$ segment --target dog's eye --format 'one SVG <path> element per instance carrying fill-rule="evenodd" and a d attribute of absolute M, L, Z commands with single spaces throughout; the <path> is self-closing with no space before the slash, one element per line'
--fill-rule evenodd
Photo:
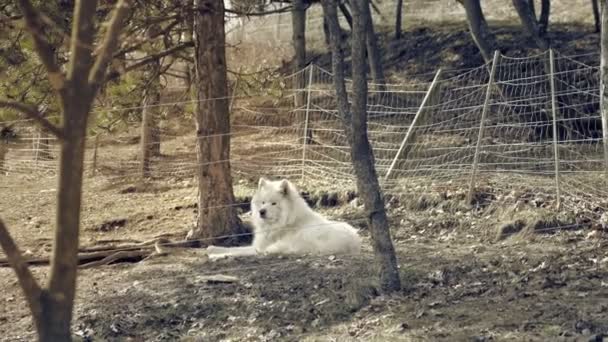
<path fill-rule="evenodd" d="M 262 202 L 262 205 L 266 204 L 264 203 L 266 202 Z"/>
<path fill-rule="evenodd" d="M 276 202 L 272 202 L 272 204 L 273 206 L 277 204 Z"/>

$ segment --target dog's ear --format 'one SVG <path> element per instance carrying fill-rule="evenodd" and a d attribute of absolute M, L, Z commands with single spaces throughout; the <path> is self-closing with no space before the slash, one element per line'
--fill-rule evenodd
<path fill-rule="evenodd" d="M 279 190 L 282 195 L 287 195 L 289 192 L 290 185 L 288 181 L 289 180 L 283 179 L 280 184 Z"/>
<path fill-rule="evenodd" d="M 263 187 L 267 184 L 268 181 L 263 177 L 262 176 L 259 180 L 258 185 L 258 189 L 262 188 Z"/>

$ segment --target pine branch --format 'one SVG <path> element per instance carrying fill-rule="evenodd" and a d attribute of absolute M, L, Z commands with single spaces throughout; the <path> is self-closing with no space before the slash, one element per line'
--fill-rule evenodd
<path fill-rule="evenodd" d="M 8 101 L 0 99 L 0 108 L 4 107 L 18 111 L 25 115 L 27 117 L 36 121 L 43 127 L 53 134 L 59 139 L 63 139 L 63 132 L 62 128 L 55 125 L 46 119 L 43 115 L 35 106 L 16 101 Z"/>
<path fill-rule="evenodd" d="M 29 0 L 19 0 L 19 5 L 23 13 L 27 29 L 32 35 L 34 42 L 36 51 L 47 71 L 50 83 L 54 89 L 58 91 L 63 88 L 65 82 L 65 78 L 56 60 L 53 47 L 44 37 L 43 33 L 45 29 L 41 16 L 33 6 Z"/>
<path fill-rule="evenodd" d="M 120 0 L 116 6 L 114 15 L 110 21 L 108 29 L 94 65 L 89 75 L 89 83 L 97 87 L 104 79 L 107 67 L 113 56 L 114 51 L 118 44 L 118 40 L 120 32 L 124 25 L 124 22 L 128 15 L 131 4 L 131 0 Z"/>

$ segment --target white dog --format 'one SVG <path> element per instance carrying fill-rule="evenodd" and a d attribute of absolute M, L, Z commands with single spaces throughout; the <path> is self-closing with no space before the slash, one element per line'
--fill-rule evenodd
<path fill-rule="evenodd" d="M 206 249 L 211 259 L 233 256 L 249 256 L 261 254 L 314 254 L 318 255 L 339 254 L 354 254 L 359 253 L 361 245 L 361 239 L 356 229 L 344 222 L 330 221 L 312 210 L 301 196 L 295 186 L 287 180 L 271 181 L 261 178 L 256 192 L 251 201 L 251 212 L 254 229 L 254 237 L 252 246 L 242 247 L 224 247 L 210 246 Z"/>

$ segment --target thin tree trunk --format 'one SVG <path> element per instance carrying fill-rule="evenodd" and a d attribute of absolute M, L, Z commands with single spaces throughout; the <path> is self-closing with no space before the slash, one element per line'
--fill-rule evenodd
<path fill-rule="evenodd" d="M 196 86 L 196 124 L 199 191 L 197 226 L 187 234 L 189 239 L 210 239 L 205 242 L 222 244 L 229 243 L 239 239 L 217 239 L 222 236 L 243 233 L 243 226 L 235 210 L 230 163 L 230 129 L 229 106 L 225 48 L 224 7 L 224 0 L 199 0 L 194 2 L 196 8 L 206 9 L 197 12 L 194 19 Z"/>
<path fill-rule="evenodd" d="M 330 36 L 329 29 L 326 16 L 324 14 L 323 18 L 323 22 L 322 27 L 323 25 L 324 39 L 326 44 L 329 48 L 330 40 Z"/>
<path fill-rule="evenodd" d="M 608 175 L 608 88 L 607 90 L 608 84 L 608 0 L 601 0 L 601 29 L 600 46 L 601 50 L 600 63 L 600 110 L 602 118 L 603 145 L 604 149 L 604 166 L 607 177 Z"/>
<path fill-rule="evenodd" d="M 543 50 L 547 50 L 549 47 L 548 41 L 541 36 L 538 22 L 537 21 L 535 13 L 532 10 L 528 1 L 529 0 L 512 0 L 513 5 L 515 8 L 519 16 L 524 29 L 533 39 L 537 47 Z"/>
<path fill-rule="evenodd" d="M 184 73 L 185 75 L 184 84 L 188 92 L 192 91 L 191 87 L 194 82 L 195 75 L 194 68 L 191 62 L 184 60 Z M 193 38 L 193 17 L 191 11 L 187 11 L 185 15 L 184 33 L 185 37 L 184 41 L 191 42 Z M 188 8 L 193 8 L 193 0 L 185 0 L 184 5 Z"/>
<path fill-rule="evenodd" d="M 160 62 L 157 60 L 148 66 L 147 74 L 150 79 L 149 83 L 144 92 L 142 114 L 141 139 L 141 171 L 144 178 L 150 177 L 151 167 L 151 159 L 160 155 L 160 146 L 159 109 L 158 105 L 160 102 L 160 80 L 159 76 L 160 68 Z"/>
<path fill-rule="evenodd" d="M 601 31 L 601 27 L 600 12 L 598 2 L 601 0 L 590 0 L 592 5 L 593 12 L 594 18 L 595 28 L 595 32 L 599 32 Z"/>
<path fill-rule="evenodd" d="M 486 63 L 492 60 L 493 52 L 496 46 L 493 35 L 491 33 L 480 4 L 480 0 L 458 0 L 464 7 L 471 35 L 483 58 Z"/>
<path fill-rule="evenodd" d="M 129 0 L 120 0 L 108 25 L 105 36 L 94 58 L 93 53 L 96 29 L 94 24 L 97 2 L 78 0 L 75 5 L 68 69 L 65 75 L 56 61 L 53 47 L 38 34 L 44 29 L 40 15 L 28 0 L 20 0 L 19 4 L 28 29 L 32 35 L 36 51 L 46 69 L 50 83 L 61 101 L 63 127 L 59 127 L 46 120 L 37 110 L 25 105 L 13 105 L 34 118 L 52 133 L 59 137 L 61 142 L 57 198 L 56 223 L 51 265 L 48 287 L 41 289 L 29 272 L 5 227 L 0 220 L 0 242 L 15 271 L 29 303 L 38 335 L 39 341 L 71 341 L 70 329 L 75 296 L 78 258 L 80 212 L 82 193 L 83 165 L 87 122 L 94 97 L 103 82 L 109 62 L 117 45 L 118 37 L 129 9 Z"/>
<path fill-rule="evenodd" d="M 9 148 L 8 147 L 8 143 L 0 139 L 0 175 L 8 170 L 3 169 L 5 168 L 5 162 L 6 156 L 8 152 Z"/>
<path fill-rule="evenodd" d="M 352 30 L 353 23 L 352 16 L 349 11 L 348 7 L 345 2 L 339 4 L 339 8 L 346 20 L 351 30 Z"/>
<path fill-rule="evenodd" d="M 398 40 L 401 38 L 402 32 L 402 18 L 403 4 L 403 0 L 397 0 L 396 16 L 395 29 L 395 39 Z"/>
<path fill-rule="evenodd" d="M 305 38 L 306 22 L 306 6 L 304 0 L 293 0 L 292 19 L 292 27 L 293 35 L 292 39 L 293 43 L 295 56 L 294 59 L 294 73 L 303 70 L 306 66 L 306 42 Z M 303 91 L 306 86 L 306 78 L 304 73 L 296 74 L 294 88 L 299 90 L 296 95 L 295 102 L 296 108 L 300 108 L 305 104 L 306 98 L 305 92 Z"/>
<path fill-rule="evenodd" d="M 551 6 L 550 0 L 542 0 L 541 3 L 541 12 L 539 18 L 539 34 L 543 37 L 545 36 L 548 30 L 550 13 L 550 4 Z"/>
<path fill-rule="evenodd" d="M 352 161 L 357 180 L 357 188 L 364 203 L 368 215 L 368 226 L 372 236 L 373 244 L 379 275 L 381 289 L 386 292 L 396 291 L 400 289 L 400 281 L 394 249 L 392 242 L 385 208 L 375 168 L 373 152 L 367 136 L 367 83 L 365 59 L 365 46 L 368 30 L 366 26 L 369 22 L 364 13 L 369 10 L 369 0 L 355 0 L 351 3 L 353 12 L 352 60 L 353 76 L 353 94 L 352 115 L 349 109 L 344 77 L 344 63 L 341 48 L 341 37 L 339 33 L 336 6 L 335 0 L 324 0 L 323 5 L 328 17 L 331 37 L 332 59 L 332 64 L 339 111 L 343 119 L 344 127 L 349 139 Z"/>
<path fill-rule="evenodd" d="M 76 285 L 76 278 L 80 215 L 80 210 L 82 198 L 82 186 L 86 128 L 88 116 L 91 106 L 92 98 L 91 94 L 84 94 L 80 96 L 76 95 L 68 99 L 67 106 L 63 109 L 65 138 L 61 146 L 57 206 L 57 227 L 55 231 L 55 243 L 53 249 L 54 261 L 51 266 L 51 274 L 48 292 L 44 292 L 41 298 L 42 314 L 41 335 L 46 335 L 49 341 L 65 341 L 70 340 L 70 328 Z"/>
<path fill-rule="evenodd" d="M 377 89 L 381 91 L 385 89 L 385 82 L 384 69 L 382 63 L 382 58 L 377 36 L 376 36 L 370 9 L 370 2 L 367 0 L 367 6 L 363 8 L 361 14 L 366 26 L 367 33 L 366 38 L 366 45 L 371 74 L 373 80 L 376 85 Z"/>

